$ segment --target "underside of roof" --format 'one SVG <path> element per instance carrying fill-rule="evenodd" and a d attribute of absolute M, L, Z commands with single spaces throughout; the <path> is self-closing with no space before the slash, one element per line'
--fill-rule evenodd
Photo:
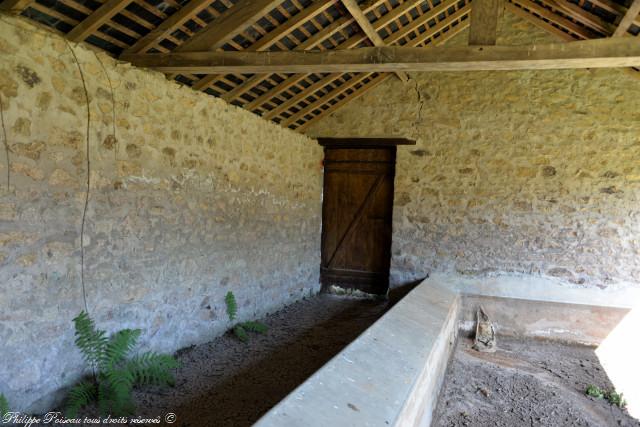
<path fill-rule="evenodd" d="M 57 30 L 76 42 L 87 42 L 117 57 L 123 53 L 165 53 L 177 50 L 188 50 L 189 46 L 202 45 L 202 33 L 209 32 L 207 49 L 263 51 L 350 49 L 375 45 L 426 47 L 442 44 L 469 26 L 472 0 L 368 0 L 356 2 L 368 24 L 347 9 L 343 0 L 105 0 L 4 0 L 0 8 L 26 17 Z M 329 73 L 291 74 L 278 73 L 247 75 L 201 75 L 187 74 L 169 75 L 179 82 L 223 99 L 291 129 L 302 131 L 315 121 L 363 94 L 395 74 L 391 73 Z M 613 36 L 623 25 L 621 36 L 638 37 L 640 30 L 640 17 L 637 11 L 638 0 L 630 2 L 623 0 L 506 0 L 506 9 L 565 41 L 593 39 Z"/>

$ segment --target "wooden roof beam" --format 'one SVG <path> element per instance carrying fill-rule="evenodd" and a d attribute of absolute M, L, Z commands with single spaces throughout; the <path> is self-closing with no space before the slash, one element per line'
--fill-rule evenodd
<path fill-rule="evenodd" d="M 335 0 L 322 1 L 315 5 L 305 9 L 285 23 L 252 45 L 248 50 L 265 50 L 270 47 L 274 43 L 308 21 L 334 4 Z M 341 30 L 353 22 L 353 17 L 343 17 L 336 20 L 293 49 L 298 50 L 305 50 L 317 47 L 322 50 L 321 43 L 331 37 L 337 32 Z M 258 107 L 299 81 L 299 76 L 291 76 L 249 104 L 248 109 L 253 110 Z M 207 89 L 218 78 L 214 75 L 210 75 L 193 84 L 193 88 L 199 90 Z M 385 0 L 375 0 L 366 7 L 363 13 L 367 13 L 382 4 Z M 253 78 L 246 81 L 250 85 L 256 82 Z M 267 99 L 256 106 L 256 101 Z M 266 78 L 267 74 L 262 76 Z M 282 87 L 286 89 L 279 89 Z"/>
<path fill-rule="evenodd" d="M 154 29 L 140 39 L 124 53 L 143 53 L 152 48 L 155 44 L 175 31 L 179 27 L 203 10 L 211 3 L 211 0 L 191 0 L 190 2 L 170 16 Z"/>
<path fill-rule="evenodd" d="M 471 46 L 444 48 L 438 47 L 430 49 L 392 46 L 355 49 L 305 52 L 293 51 L 267 52 L 194 52 L 157 54 L 125 55 L 122 59 L 130 61 L 136 65 L 169 72 L 208 74 L 301 73 L 427 71 L 521 70 L 552 69 L 609 68 L 635 66 L 640 66 L 640 45 L 635 39 L 619 38 L 607 38 L 566 43 L 520 46 L 489 46 L 475 47 Z"/>
<path fill-rule="evenodd" d="M 471 21 L 469 33 L 469 45 L 495 45 L 497 38 L 497 31 L 498 19 L 504 8 L 504 0 L 473 0 L 471 10 Z"/>
<path fill-rule="evenodd" d="M 300 110 L 289 117 L 281 121 L 280 125 L 287 127 L 295 123 L 307 115 L 320 108 L 326 101 L 323 96 L 310 103 Z M 357 85 L 371 75 L 364 73 L 352 77 L 352 78 L 340 86 L 330 89 L 325 95 L 332 98 L 343 93 Z"/>
<path fill-rule="evenodd" d="M 273 109 L 265 113 L 263 117 L 270 120 L 276 117 L 290 108 L 296 105 L 305 99 L 315 94 L 319 90 L 330 84 L 343 75 L 340 73 L 333 73 L 321 79 L 302 92 L 294 96 Z"/>
<path fill-rule="evenodd" d="M 341 0 L 342 3 L 359 26 L 373 44 L 374 46 L 381 47 L 386 45 L 382 38 L 374 28 L 358 5 L 356 0 Z M 396 72 L 397 77 L 402 81 L 406 83 L 409 79 L 408 76 L 403 72 Z"/>
<path fill-rule="evenodd" d="M 346 104 L 357 99 L 386 80 L 391 74 L 379 74 L 378 76 L 374 77 L 367 83 L 359 88 L 355 89 L 352 94 L 348 95 L 337 101 L 337 102 L 325 109 L 315 116 L 299 126 L 295 127 L 295 131 L 301 132 L 305 131 L 309 126 L 321 118 L 332 113 Z"/>
<path fill-rule="evenodd" d="M 322 110 L 316 115 L 299 126 L 294 123 L 295 130 L 301 132 L 305 131 L 309 126 L 323 117 L 332 113 L 346 104 L 360 97 L 386 80 L 391 74 L 379 74 L 361 87 L 356 89 L 350 94 L 338 100 L 327 108 Z M 449 16 L 451 22 L 441 22 L 437 25 L 428 31 L 430 38 L 437 33 L 442 31 L 445 24 L 450 26 L 457 21 L 457 25 L 450 27 L 448 31 L 441 33 L 441 36 L 433 40 L 429 47 L 438 46 L 444 44 L 448 40 L 455 36 L 469 26 L 469 19 L 460 21 L 462 15 L 457 15 L 461 12 L 468 13 L 469 7 L 469 4 L 454 14 Z M 410 41 L 410 46 L 417 46 L 425 41 L 424 40 L 418 41 L 414 39 Z M 330 103 L 331 99 L 326 102 Z"/>
<path fill-rule="evenodd" d="M 18 14 L 28 7 L 33 0 L 5 0 L 2 2 L 0 2 L 0 10 L 6 12 L 13 14 Z"/>
<path fill-rule="evenodd" d="M 561 16 L 545 7 L 540 5 L 534 1 L 530 0 L 511 0 L 511 2 L 527 10 L 531 13 L 543 18 L 560 27 L 565 29 L 571 33 L 577 38 L 585 40 L 599 37 L 599 35 L 590 29 L 579 25 Z"/>
<path fill-rule="evenodd" d="M 128 5 L 133 0 L 109 0 L 102 4 L 99 8 L 71 30 L 66 37 L 74 42 L 79 42 L 83 41 Z"/>
<path fill-rule="evenodd" d="M 217 19 L 202 30 L 196 33 L 194 37 L 175 49 L 176 52 L 210 51 L 214 51 L 222 47 L 227 41 L 232 39 L 241 33 L 249 26 L 254 23 L 279 5 L 284 0 L 241 0 L 236 4 L 227 10 Z"/>
<path fill-rule="evenodd" d="M 607 36 L 611 34 L 615 31 L 615 26 L 605 21 L 596 15 L 587 11 L 581 7 L 566 0 L 545 0 L 548 4 L 566 15 L 600 33 Z"/>
<path fill-rule="evenodd" d="M 626 34 L 633 23 L 640 13 L 640 0 L 634 0 L 633 2 L 620 22 L 614 33 L 612 37 L 620 37 Z"/>
<path fill-rule="evenodd" d="M 246 50 L 249 51 L 262 51 L 267 50 L 284 37 L 288 35 L 300 26 L 324 12 L 335 3 L 332 1 L 323 1 L 315 4 L 295 15 L 291 19 L 280 26 L 257 41 Z M 302 50 L 314 47 L 348 25 L 351 21 L 344 18 L 335 21 L 329 26 L 311 37 L 295 49 Z M 205 90 L 218 80 L 218 76 L 213 75 L 209 75 L 196 82 L 192 87 L 197 90 Z M 256 81 L 251 79 L 246 82 L 250 84 Z M 234 98 L 226 98 L 230 101 Z"/>
<path fill-rule="evenodd" d="M 505 5 L 507 9 L 514 14 L 526 20 L 532 24 L 553 35 L 557 38 L 561 40 L 568 41 L 575 41 L 576 39 L 570 34 L 561 30 L 540 18 L 527 11 L 521 7 L 515 5 L 515 4 L 509 2 Z"/>

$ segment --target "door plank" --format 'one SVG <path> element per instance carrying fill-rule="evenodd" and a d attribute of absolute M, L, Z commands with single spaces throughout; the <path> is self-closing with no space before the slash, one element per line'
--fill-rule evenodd
<path fill-rule="evenodd" d="M 363 213 L 369 206 L 382 183 L 386 175 L 379 175 L 367 194 L 363 202 L 355 214 L 342 237 L 340 239 L 326 265 L 326 267 L 331 267 L 336 255 L 342 247 L 342 246 L 353 234 L 356 227 L 363 217 Z"/>

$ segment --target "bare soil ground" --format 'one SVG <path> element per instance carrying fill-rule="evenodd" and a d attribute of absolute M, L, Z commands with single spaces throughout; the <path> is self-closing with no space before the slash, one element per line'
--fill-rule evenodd
<path fill-rule="evenodd" d="M 640 422 L 632 418 L 623 410 L 603 400 L 587 396 L 584 391 L 590 383 L 609 390 L 613 387 L 591 347 L 569 345 L 545 340 L 521 340 L 498 337 L 498 350 L 494 353 L 480 353 L 472 349 L 472 339 L 460 338 L 448 368 L 434 417 L 433 426 L 505 427 L 526 426 L 598 426 L 640 426 Z"/>
<path fill-rule="evenodd" d="M 242 427 L 251 425 L 371 325 L 413 286 L 408 286 L 392 291 L 388 301 L 367 300 L 323 294 L 298 302 L 262 319 L 270 328 L 266 335 L 252 334 L 249 343 L 244 344 L 229 333 L 208 343 L 183 350 L 177 353 L 181 366 L 177 372 L 175 388 L 145 389 L 134 394 L 138 409 L 136 415 L 153 417 L 171 412 L 176 414 L 176 426 Z"/>

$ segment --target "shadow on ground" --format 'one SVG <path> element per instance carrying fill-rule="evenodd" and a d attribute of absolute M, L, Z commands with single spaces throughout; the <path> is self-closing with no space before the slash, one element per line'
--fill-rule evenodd
<path fill-rule="evenodd" d="M 269 326 L 269 332 L 263 336 L 253 336 L 247 345 L 227 334 L 211 342 L 181 351 L 178 356 L 182 366 L 177 375 L 176 387 L 170 390 L 162 389 L 137 393 L 138 408 L 143 415 L 156 416 L 171 412 L 177 414 L 176 426 L 250 426 L 364 331 L 422 280 L 393 288 L 387 301 L 364 300 L 323 294 L 296 303 L 268 316 L 262 321 Z"/>

